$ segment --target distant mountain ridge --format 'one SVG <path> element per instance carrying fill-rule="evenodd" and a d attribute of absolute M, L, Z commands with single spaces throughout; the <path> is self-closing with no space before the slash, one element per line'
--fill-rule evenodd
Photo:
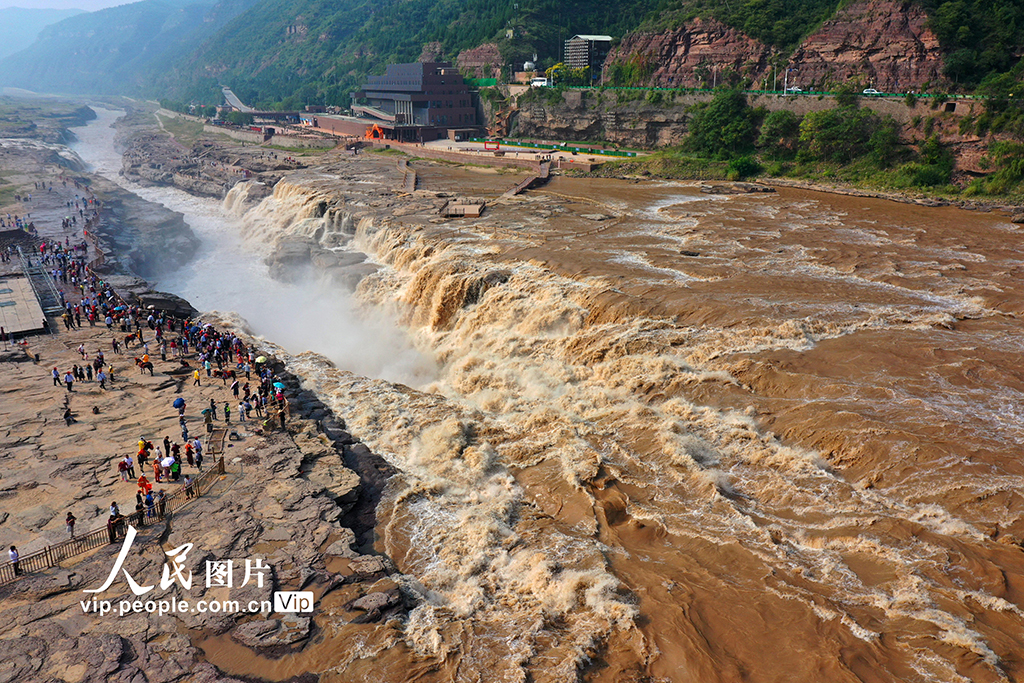
<path fill-rule="evenodd" d="M 347 93 L 359 86 L 368 72 L 380 72 L 387 63 L 416 61 L 427 43 L 437 43 L 440 58 L 454 61 L 459 52 L 493 41 L 501 48 L 501 67 L 528 59 L 536 52 L 546 56 L 549 65 L 560 58 L 562 42 L 576 34 L 601 30 L 621 36 L 664 0 L 521 0 L 514 2 L 481 0 L 262 0 L 181 64 L 169 89 L 196 98 L 212 90 L 217 80 L 227 81 L 245 102 L 282 103 L 287 109 L 306 103 L 347 104 Z"/>
<path fill-rule="evenodd" d="M 32 46 L 0 61 L 0 84 L 32 90 L 74 94 L 119 94 L 138 95 L 150 92 L 154 74 L 162 73 L 219 30 L 229 21 L 255 4 L 258 0 L 144 0 L 139 2 L 71 17 L 44 28 Z"/>
<path fill-rule="evenodd" d="M 82 14 L 84 10 L 72 9 L 38 9 L 14 7 L 0 9 L 0 59 L 16 53 L 30 46 L 45 27 L 70 17 Z"/>

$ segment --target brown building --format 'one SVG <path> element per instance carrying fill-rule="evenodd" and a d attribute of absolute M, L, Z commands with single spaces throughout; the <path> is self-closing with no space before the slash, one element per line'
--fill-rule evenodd
<path fill-rule="evenodd" d="M 383 76 L 370 76 L 363 88 L 352 95 L 352 112 L 361 119 L 365 119 L 368 125 L 377 125 L 389 139 L 408 141 L 427 141 L 446 136 L 449 128 L 475 128 L 478 124 L 474 97 L 458 70 L 449 63 L 433 62 L 389 65 Z"/>

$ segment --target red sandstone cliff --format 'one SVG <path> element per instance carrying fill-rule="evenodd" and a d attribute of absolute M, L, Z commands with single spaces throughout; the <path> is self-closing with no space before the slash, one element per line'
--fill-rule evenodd
<path fill-rule="evenodd" d="M 903 92 L 921 89 L 922 83 L 939 80 L 942 64 L 938 39 L 925 25 L 927 18 L 922 8 L 915 4 L 890 0 L 870 0 L 854 3 L 839 13 L 803 42 L 790 60 L 798 72 L 798 82 L 819 85 L 843 82 L 860 77 L 865 85 L 874 87 L 884 92 Z"/>
<path fill-rule="evenodd" d="M 424 44 L 420 55 L 417 61 L 421 63 L 428 63 L 444 61 L 443 45 L 439 42 L 435 41 Z"/>
<path fill-rule="evenodd" d="M 626 36 L 618 47 L 614 48 L 606 60 L 606 66 L 618 61 L 626 61 L 638 54 L 643 60 L 653 60 L 654 70 L 648 84 L 661 87 L 711 87 L 727 68 L 739 74 L 757 79 L 767 68 L 772 48 L 716 20 L 708 20 L 697 18 L 684 27 L 662 33 L 636 33 Z"/>
<path fill-rule="evenodd" d="M 919 6 L 897 0 L 861 0 L 842 10 L 802 43 L 789 59 L 790 84 L 808 90 L 860 78 L 864 84 L 888 92 L 919 90 L 924 82 L 938 80 L 942 64 L 937 38 L 925 25 L 927 16 Z M 652 60 L 655 69 L 647 84 L 664 87 L 705 87 L 728 68 L 751 79 L 756 87 L 782 88 L 782 78 L 773 86 L 770 62 L 774 49 L 715 20 L 695 19 L 682 28 L 662 33 L 637 33 L 626 36 L 620 45 L 610 53 L 606 65 L 635 58 Z"/>

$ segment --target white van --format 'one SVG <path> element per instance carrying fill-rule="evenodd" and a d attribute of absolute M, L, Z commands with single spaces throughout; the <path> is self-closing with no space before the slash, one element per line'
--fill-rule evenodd
<path fill-rule="evenodd" d="M 548 87 L 549 85 L 548 79 L 544 77 L 536 77 L 531 79 L 530 84 L 531 87 Z"/>

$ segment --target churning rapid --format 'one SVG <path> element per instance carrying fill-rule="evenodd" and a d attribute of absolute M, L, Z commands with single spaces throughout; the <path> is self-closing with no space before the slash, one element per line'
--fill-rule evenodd
<path fill-rule="evenodd" d="M 185 267 L 156 279 L 155 286 L 183 297 L 200 310 L 220 309 L 226 307 L 246 319 L 254 332 L 292 349 L 315 349 L 346 369 L 416 385 L 432 377 L 435 371 L 429 359 L 415 350 L 390 319 L 369 313 L 357 316 L 349 294 L 326 290 L 314 282 L 301 286 L 272 279 L 263 260 L 267 246 L 245 241 L 238 217 L 230 205 L 191 195 L 173 188 L 140 186 L 119 176 L 123 161 L 115 148 L 116 130 L 111 126 L 124 112 L 95 107 L 98 118 L 85 127 L 74 129 L 78 139 L 71 147 L 96 172 L 145 199 L 181 213 L 202 243 L 198 256 Z"/>
<path fill-rule="evenodd" d="M 545 189 L 505 203 L 493 200 L 513 182 L 499 176 L 416 163 L 421 191 L 400 197 L 401 178 L 390 160 L 330 156 L 321 168 L 286 176 L 263 201 L 246 202 L 247 185 L 233 188 L 210 233 L 235 231 L 205 257 L 219 265 L 300 237 L 332 253 L 358 249 L 380 267 L 361 280 L 348 316 L 398 321 L 397 344 L 424 369 L 403 385 L 346 365 L 326 351 L 290 354 L 289 364 L 358 437 L 398 469 L 378 510 L 378 548 L 396 561 L 405 590 L 421 599 L 406 621 L 352 629 L 325 611 L 317 616 L 321 641 L 278 660 L 206 652 L 225 672 L 281 680 L 310 670 L 325 680 L 569 681 L 1012 681 L 1024 678 L 1024 519 L 1021 406 L 1024 395 L 1020 230 L 998 215 L 791 190 L 744 196 L 706 194 L 683 184 L 555 178 Z M 439 193 L 474 193 L 490 200 L 484 218 L 438 222 Z M 345 334 L 324 296 L 322 314 L 311 322 L 293 316 L 291 340 L 264 332 L 292 351 L 319 325 Z M 249 314 L 245 299 L 263 300 L 262 290 L 210 285 L 213 303 Z M 191 272 L 162 284 L 204 306 L 184 285 Z"/>

